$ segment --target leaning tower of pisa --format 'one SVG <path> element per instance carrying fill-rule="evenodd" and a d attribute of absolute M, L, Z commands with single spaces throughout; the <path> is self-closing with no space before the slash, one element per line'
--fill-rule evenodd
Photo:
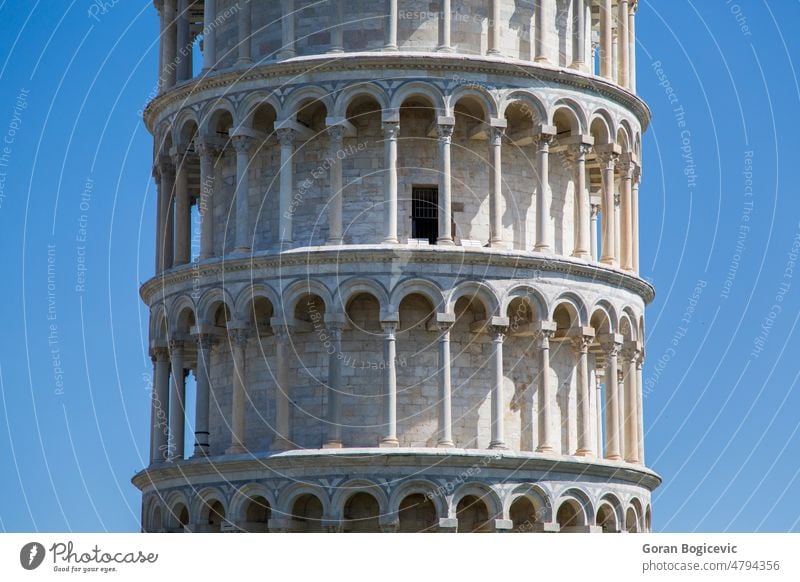
<path fill-rule="evenodd" d="M 639 276 L 638 200 L 642 135 L 650 113 L 635 91 L 635 0 L 155 0 L 160 18 L 159 92 L 143 114 L 153 136 L 157 215 L 155 275 L 140 288 L 150 312 L 150 353 L 154 362 L 150 462 L 132 481 L 142 492 L 143 531 L 402 531 L 614 532 L 651 530 L 650 495 L 661 479 L 644 464 L 642 381 L 644 311 L 655 290 Z"/>

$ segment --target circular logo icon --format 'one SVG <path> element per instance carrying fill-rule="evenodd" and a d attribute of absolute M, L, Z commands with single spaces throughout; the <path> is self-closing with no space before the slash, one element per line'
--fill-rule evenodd
<path fill-rule="evenodd" d="M 42 564 L 46 554 L 44 546 L 37 542 L 30 542 L 23 546 L 20 552 L 20 562 L 23 568 L 27 570 L 34 570 Z"/>

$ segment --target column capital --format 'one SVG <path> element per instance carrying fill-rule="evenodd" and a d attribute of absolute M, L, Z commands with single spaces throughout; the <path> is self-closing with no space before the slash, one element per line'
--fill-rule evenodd
<path fill-rule="evenodd" d="M 599 162 L 604 169 L 613 169 L 621 153 L 621 148 L 616 144 L 610 144 L 594 145 L 594 150 Z"/>
<path fill-rule="evenodd" d="M 614 199 L 614 203 L 615 207 L 619 208 L 621 204 L 621 193 L 616 191 L 613 195 Z"/>
<path fill-rule="evenodd" d="M 270 321 L 270 325 L 278 341 L 285 341 L 289 339 L 293 326 L 291 323 L 282 318 L 277 318 L 273 317 Z"/>
<path fill-rule="evenodd" d="M 454 119 L 451 123 L 451 121 L 442 122 L 442 117 L 437 124 L 437 136 L 440 142 L 447 143 L 447 144 L 451 143 L 454 130 Z M 449 120 L 450 118 L 446 118 Z"/>
<path fill-rule="evenodd" d="M 634 184 L 638 186 L 640 184 L 641 180 L 641 174 L 642 172 L 641 165 L 637 163 L 634 163 L 633 174 L 633 180 Z"/>
<path fill-rule="evenodd" d="M 633 172 L 636 164 L 633 160 L 633 157 L 630 153 L 626 152 L 619 155 L 616 167 L 620 172 L 623 180 L 631 180 L 633 176 Z"/>
<path fill-rule="evenodd" d="M 506 127 L 497 125 L 491 125 L 490 128 L 490 141 L 491 145 L 496 146 L 501 145 L 503 136 L 505 135 Z"/>
<path fill-rule="evenodd" d="M 284 147 L 293 146 L 295 139 L 295 129 L 291 127 L 281 127 L 276 130 L 276 132 L 280 146 Z"/>
<path fill-rule="evenodd" d="M 335 125 L 331 125 L 327 127 L 327 131 L 330 138 L 333 143 L 341 144 L 345 136 L 346 132 L 346 128 L 342 125 L 337 124 Z"/>
<path fill-rule="evenodd" d="M 503 342 L 508 332 L 508 325 L 490 325 L 488 330 L 491 335 L 494 342 Z"/>
<path fill-rule="evenodd" d="M 398 138 L 399 134 L 399 129 L 400 125 L 399 120 L 390 119 L 388 120 L 383 120 L 382 124 L 384 135 L 385 140 L 393 140 Z"/>
<path fill-rule="evenodd" d="M 160 154 L 156 159 L 154 165 L 155 170 L 162 177 L 166 175 L 170 175 L 174 176 L 175 172 L 175 167 L 171 156 L 166 154 Z"/>
<path fill-rule="evenodd" d="M 213 157 L 218 155 L 222 150 L 221 146 L 213 138 L 201 137 L 196 139 L 194 145 L 194 149 L 198 156 L 202 158 L 205 157 Z"/>
<path fill-rule="evenodd" d="M 602 348 L 606 353 L 607 356 L 612 357 L 616 357 L 619 353 L 623 343 L 623 337 L 618 334 L 600 334 L 597 338 Z"/>
<path fill-rule="evenodd" d="M 198 348 L 205 351 L 210 350 L 213 345 L 217 340 L 216 334 L 201 331 L 195 334 L 194 335 L 196 343 Z"/>
<path fill-rule="evenodd" d="M 582 327 L 580 328 L 576 328 L 568 334 L 574 350 L 579 354 L 583 354 L 587 353 L 590 346 L 593 342 L 595 338 L 595 334 L 593 328 L 589 327 Z"/>
<path fill-rule="evenodd" d="M 151 358 L 153 362 L 160 360 L 165 360 L 169 358 L 169 350 L 166 344 L 164 344 L 160 343 L 152 343 L 149 352 Z"/>
<path fill-rule="evenodd" d="M 456 318 L 454 313 L 436 313 L 435 316 L 434 324 L 437 330 L 441 332 L 449 332 L 452 328 L 455 322 Z"/>
<path fill-rule="evenodd" d="M 594 202 L 590 204 L 590 208 L 591 218 L 596 218 L 600 210 L 601 206 L 599 203 Z"/>
<path fill-rule="evenodd" d="M 237 153 L 242 153 L 249 154 L 256 140 L 252 136 L 244 134 L 238 134 L 231 137 L 231 141 L 234 148 Z M 282 130 L 278 130 L 279 133 Z"/>
<path fill-rule="evenodd" d="M 636 340 L 631 340 L 623 342 L 620 352 L 621 356 L 624 361 L 629 361 L 635 364 L 637 359 L 639 358 L 639 354 L 641 351 L 641 343 Z"/>

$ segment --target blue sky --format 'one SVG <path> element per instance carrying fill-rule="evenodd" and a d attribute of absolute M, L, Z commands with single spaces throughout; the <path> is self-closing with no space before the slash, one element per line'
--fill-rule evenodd
<path fill-rule="evenodd" d="M 654 531 L 800 531 L 800 434 L 799 350 L 800 279 L 800 205 L 793 161 L 799 158 L 796 115 L 800 98 L 793 57 L 800 56 L 800 41 L 791 26 L 800 21 L 800 2 L 640 1 L 637 30 L 638 91 L 653 110 L 654 120 L 644 139 L 644 163 L 640 205 L 642 274 L 657 287 L 657 298 L 648 310 L 645 413 L 647 463 L 665 478 L 654 496 Z M 43 2 L 0 1 L 0 114 L 0 162 L 0 248 L 2 252 L 0 359 L 0 531 L 138 531 L 139 497 L 129 478 L 146 463 L 150 364 L 146 351 L 145 311 L 138 297 L 138 285 L 152 275 L 154 206 L 150 175 L 152 143 L 139 114 L 155 84 L 157 17 L 150 1 L 121 1 L 95 20 L 89 17 L 90 0 L 70 2 L 62 13 Z"/>

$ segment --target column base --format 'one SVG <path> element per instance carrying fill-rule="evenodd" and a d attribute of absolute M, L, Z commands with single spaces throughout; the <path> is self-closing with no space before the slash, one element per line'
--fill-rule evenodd
<path fill-rule="evenodd" d="M 552 453 L 554 452 L 554 448 L 550 445 L 542 445 L 536 448 L 536 452 L 541 453 Z"/>
<path fill-rule="evenodd" d="M 571 63 L 570 68 L 578 70 L 582 69 L 585 65 L 584 61 L 580 61 L 576 60 Z"/>
<path fill-rule="evenodd" d="M 603 257 L 600 262 L 607 265 L 615 267 L 619 266 L 618 265 L 616 261 L 613 257 Z"/>
<path fill-rule="evenodd" d="M 386 238 L 382 240 L 381 244 L 398 244 L 399 242 L 397 238 Z"/>
<path fill-rule="evenodd" d="M 496 240 L 494 241 L 490 241 L 489 246 L 491 247 L 489 248 L 503 249 L 507 249 L 508 247 L 508 243 L 504 241 L 500 240 Z"/>
<path fill-rule="evenodd" d="M 397 438 L 392 438 L 386 437 L 388 438 L 382 438 L 379 443 L 379 448 L 399 448 L 399 442 Z"/>
<path fill-rule="evenodd" d="M 588 449 L 578 449 L 574 454 L 575 456 L 584 457 L 594 457 L 594 454 L 592 450 Z"/>
<path fill-rule="evenodd" d="M 535 57 L 534 62 L 541 63 L 549 63 L 549 59 L 545 56 L 540 55 L 540 56 Z"/>
<path fill-rule="evenodd" d="M 337 54 L 344 53 L 344 51 L 343 47 L 333 47 L 327 52 L 330 54 Z"/>
<path fill-rule="evenodd" d="M 250 57 L 245 59 L 237 59 L 234 66 L 237 67 L 245 67 L 253 65 L 253 61 Z"/>
<path fill-rule="evenodd" d="M 492 48 L 487 51 L 487 55 L 492 56 L 500 56 L 501 54 L 500 50 L 498 49 Z"/>
<path fill-rule="evenodd" d="M 550 246 L 548 245 L 536 245 L 533 250 L 536 252 L 544 254 L 552 254 L 552 250 Z"/>
<path fill-rule="evenodd" d="M 508 446 L 502 441 L 492 441 L 489 446 L 490 451 L 491 450 L 507 450 Z"/>
<path fill-rule="evenodd" d="M 454 51 L 453 47 L 448 45 L 442 45 L 438 47 L 437 47 L 436 51 L 438 52 L 447 53 L 453 53 Z"/>
<path fill-rule="evenodd" d="M 331 239 L 328 239 L 325 244 L 328 246 L 340 246 L 344 244 L 343 242 L 343 238 L 335 238 Z"/>
<path fill-rule="evenodd" d="M 444 246 L 455 246 L 455 244 L 452 238 L 437 238 L 436 243 L 437 245 Z"/>
<path fill-rule="evenodd" d="M 382 50 L 385 52 L 397 52 L 399 48 L 395 45 L 385 45 Z"/>
<path fill-rule="evenodd" d="M 247 254 L 252 252 L 252 250 L 250 247 L 246 247 L 242 246 L 243 247 L 235 247 L 232 252 L 232 254 Z"/>
<path fill-rule="evenodd" d="M 277 61 L 281 61 L 286 60 L 292 58 L 296 56 L 296 52 L 294 51 L 282 51 L 277 54 L 276 59 Z"/>
<path fill-rule="evenodd" d="M 225 454 L 227 455 L 242 454 L 248 452 L 245 446 L 241 444 L 234 444 L 229 447 L 225 450 Z"/>
<path fill-rule="evenodd" d="M 584 260 L 590 260 L 590 255 L 588 251 L 579 251 L 577 250 L 572 253 L 571 257 L 578 258 Z"/>
<path fill-rule="evenodd" d="M 626 457 L 625 462 L 632 464 L 638 464 L 640 463 L 638 459 L 637 458 L 633 458 L 631 459 L 627 458 Z"/>
<path fill-rule="evenodd" d="M 442 440 L 437 443 L 437 447 L 440 448 L 455 448 L 455 443 L 451 440 Z"/>
<path fill-rule="evenodd" d="M 323 444 L 322 448 L 325 449 L 339 449 L 343 448 L 342 442 L 337 440 L 338 441 L 329 441 Z"/>
<path fill-rule="evenodd" d="M 609 455 L 608 454 L 603 457 L 607 460 L 615 461 L 619 461 L 623 459 L 622 458 L 619 454 Z"/>

